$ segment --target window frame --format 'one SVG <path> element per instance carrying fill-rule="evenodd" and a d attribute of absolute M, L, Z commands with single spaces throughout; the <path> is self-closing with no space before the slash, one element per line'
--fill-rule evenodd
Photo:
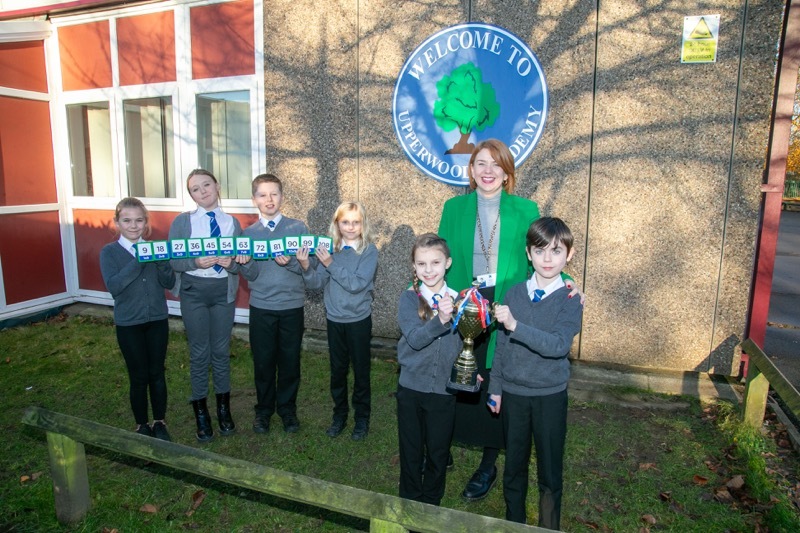
<path fill-rule="evenodd" d="M 190 8 L 235 0 L 210 1 L 178 0 L 115 9 L 99 12 L 53 18 L 54 37 L 49 44 L 56 72 L 54 78 L 59 81 L 53 87 L 56 115 L 53 125 L 57 148 L 56 174 L 65 191 L 68 205 L 72 208 L 94 208 L 113 209 L 119 199 L 128 195 L 129 187 L 126 164 L 124 100 L 161 97 L 171 97 L 173 109 L 174 186 L 175 198 L 141 197 L 147 207 L 165 211 L 193 209 L 195 205 L 185 188 L 185 178 L 191 170 L 198 167 L 197 146 L 198 141 L 196 97 L 201 94 L 238 91 L 249 91 L 251 170 L 253 176 L 264 172 L 266 167 L 263 44 L 263 0 L 253 0 L 255 70 L 254 74 L 219 78 L 191 79 L 191 59 Z M 175 32 L 176 81 L 138 85 L 120 86 L 116 24 L 119 18 L 165 11 L 174 12 Z M 107 102 L 109 106 L 115 197 L 76 196 L 73 188 L 66 105 Z M 112 78 L 112 87 L 70 91 L 62 90 L 58 30 L 62 27 L 108 20 L 110 27 L 110 43 Z M 253 209 L 250 197 L 237 199 L 224 198 L 225 208 L 237 212 L 248 212 Z"/>

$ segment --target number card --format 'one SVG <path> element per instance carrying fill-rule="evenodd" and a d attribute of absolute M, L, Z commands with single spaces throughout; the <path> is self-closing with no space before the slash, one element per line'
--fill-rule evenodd
<path fill-rule="evenodd" d="M 139 262 L 148 262 L 154 260 L 152 242 L 141 242 L 135 244 L 137 256 Z"/>
<path fill-rule="evenodd" d="M 234 237 L 219 237 L 219 248 L 221 256 L 233 256 L 237 253 L 234 248 Z"/>
<path fill-rule="evenodd" d="M 236 237 L 235 241 L 236 251 L 237 255 L 253 255 L 252 246 L 250 237 Z M 263 249 L 266 253 L 266 244 Z"/>
<path fill-rule="evenodd" d="M 202 239 L 203 253 L 204 256 L 219 256 L 219 239 L 216 237 L 211 237 Z"/>
<path fill-rule="evenodd" d="M 285 254 L 295 256 L 300 247 L 300 236 L 292 236 L 290 237 L 285 237 L 284 240 Z"/>
<path fill-rule="evenodd" d="M 321 248 L 325 248 L 328 252 L 332 252 L 332 239 L 329 237 L 325 237 L 321 236 L 317 238 L 317 242 L 316 247 L 317 249 Z"/>
<path fill-rule="evenodd" d="M 315 248 L 315 242 L 316 240 L 314 235 L 301 235 L 300 238 L 300 247 L 307 247 L 309 251 L 309 254 L 314 254 Z"/>
<path fill-rule="evenodd" d="M 203 248 L 202 239 L 196 238 L 194 239 L 188 239 L 187 241 L 188 253 L 190 257 L 199 257 L 203 256 Z"/>
<path fill-rule="evenodd" d="M 252 254 L 254 259 L 269 259 L 270 257 L 268 243 L 266 240 L 252 240 Z"/>
<path fill-rule="evenodd" d="M 272 240 L 269 240 L 269 247 L 270 253 L 272 257 L 276 257 L 285 255 L 284 250 L 284 243 L 283 239 L 276 239 Z"/>
<path fill-rule="evenodd" d="M 170 259 L 169 244 L 165 241 L 154 241 L 152 244 L 153 248 L 154 260 L 166 260 Z"/>
<path fill-rule="evenodd" d="M 182 258 L 187 258 L 188 256 L 187 244 L 185 239 L 175 239 L 170 242 L 171 248 L 171 257 L 175 259 Z"/>

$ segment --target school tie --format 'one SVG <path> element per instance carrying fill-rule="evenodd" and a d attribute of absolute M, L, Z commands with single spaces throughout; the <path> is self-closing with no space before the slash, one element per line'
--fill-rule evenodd
<path fill-rule="evenodd" d="M 535 289 L 534 291 L 534 295 L 532 299 L 532 302 L 537 302 L 541 301 L 545 293 L 546 292 L 542 289 Z"/>
<path fill-rule="evenodd" d="M 346 245 L 344 247 L 343 245 L 343 250 L 354 249 L 350 246 Z"/>
<path fill-rule="evenodd" d="M 270 220 L 269 222 L 268 220 L 267 226 L 268 226 L 270 230 L 274 230 L 274 229 L 276 225 L 274 221 L 275 220 Z"/>
<path fill-rule="evenodd" d="M 210 217 L 210 237 L 220 237 L 221 234 L 219 226 L 216 220 L 216 218 L 214 211 L 205 213 Z M 215 272 L 220 273 L 224 270 L 222 266 L 218 265 L 214 265 L 213 268 Z"/>

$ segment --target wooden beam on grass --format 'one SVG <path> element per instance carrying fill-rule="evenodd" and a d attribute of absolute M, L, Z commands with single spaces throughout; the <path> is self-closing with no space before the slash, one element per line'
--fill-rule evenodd
<path fill-rule="evenodd" d="M 102 424 L 36 407 L 28 407 L 22 419 L 25 424 L 67 437 L 76 441 L 164 465 L 173 468 L 251 490 L 369 520 L 373 532 L 397 533 L 407 530 L 434 532 L 446 531 L 450 532 L 489 531 L 502 533 L 531 532 L 545 532 L 550 530 L 510 522 L 500 519 L 435 506 L 384 494 L 372 492 L 275 469 L 258 464 L 171 442 L 166 442 Z"/>

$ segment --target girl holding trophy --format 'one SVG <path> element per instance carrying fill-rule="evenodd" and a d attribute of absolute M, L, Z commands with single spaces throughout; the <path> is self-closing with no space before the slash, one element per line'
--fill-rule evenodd
<path fill-rule="evenodd" d="M 446 388 L 451 369 L 461 347 L 460 338 L 452 326 L 454 303 L 457 292 L 449 288 L 444 280 L 445 272 L 451 263 L 450 252 L 446 241 L 435 234 L 427 233 L 417 238 L 411 253 L 414 273 L 413 285 L 400 296 L 398 322 L 402 335 L 398 344 L 398 362 L 401 369 L 396 397 L 401 471 L 399 489 L 400 497 L 435 505 L 439 505 L 445 490 L 446 471 L 455 415 L 455 396 Z"/>

